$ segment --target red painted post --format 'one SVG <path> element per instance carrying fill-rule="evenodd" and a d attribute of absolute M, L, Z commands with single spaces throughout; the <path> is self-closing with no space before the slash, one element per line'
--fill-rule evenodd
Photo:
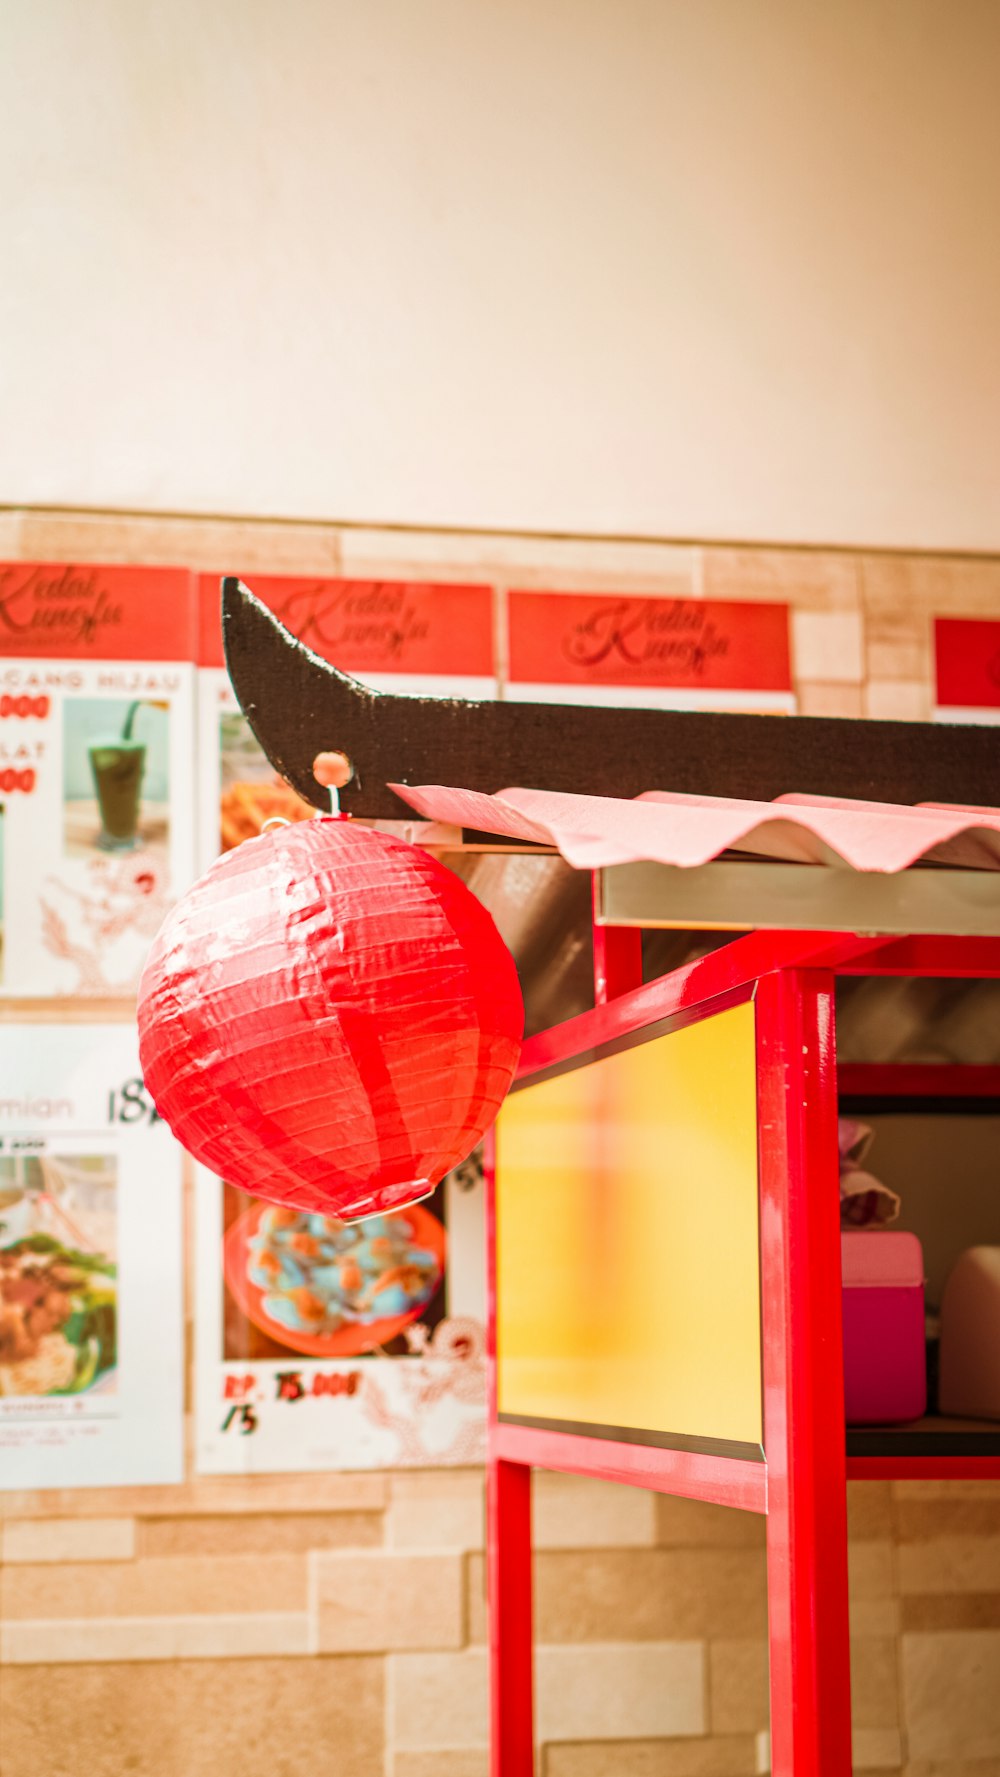
<path fill-rule="evenodd" d="M 851 1777 L 850 1672 L 847 1575 L 845 1415 L 844 1411 L 836 1087 L 832 974 L 788 969 L 761 979 L 757 996 L 758 1092 L 760 1118 L 762 1299 L 765 1445 L 768 1475 L 768 1568 L 772 1777 Z"/>
<path fill-rule="evenodd" d="M 487 1500 L 491 1745 L 490 1777 L 533 1777 L 533 1635 L 532 1628 L 530 1467 L 490 1457 Z"/>
<path fill-rule="evenodd" d="M 487 1402 L 489 1437 L 487 1472 L 487 1582 L 489 1617 L 490 1721 L 490 1777 L 533 1777 L 533 1649 L 531 1509 L 531 1467 L 500 1458 L 497 1450 L 495 1138 L 491 1133 L 484 1145 L 487 1246 Z"/>
<path fill-rule="evenodd" d="M 642 934 L 639 928 L 600 925 L 597 918 L 600 902 L 600 873 L 595 870 L 592 874 L 592 926 L 595 1005 L 601 1005 L 642 984 Z"/>

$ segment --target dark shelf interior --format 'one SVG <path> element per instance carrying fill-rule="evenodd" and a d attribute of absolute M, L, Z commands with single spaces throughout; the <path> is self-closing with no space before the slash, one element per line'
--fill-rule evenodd
<path fill-rule="evenodd" d="M 847 1457 L 1000 1457 L 1000 1422 L 947 1417 L 932 1415 L 915 1422 L 893 1425 L 852 1425 L 847 1428 Z"/>

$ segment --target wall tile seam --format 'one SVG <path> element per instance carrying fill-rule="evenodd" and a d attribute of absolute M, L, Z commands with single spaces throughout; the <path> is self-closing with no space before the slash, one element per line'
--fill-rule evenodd
<path fill-rule="evenodd" d="M 393 1563 L 446 1558 L 450 1560 L 480 1553 L 478 1550 L 470 1550 L 462 1543 L 451 1544 L 387 1545 L 359 1545 L 310 1548 L 302 1552 L 310 1563 L 329 1562 L 332 1566 L 340 1559 L 354 1561 L 365 1559 L 375 1562 Z"/>
<path fill-rule="evenodd" d="M 535 1540 L 533 1542 L 533 1553 L 537 1555 L 614 1555 L 626 1553 L 648 1553 L 663 1549 L 681 1550 L 699 1547 L 718 1550 L 725 1549 L 728 1545 L 713 1544 L 695 1545 L 682 1543 L 667 1545 L 656 1542 L 637 1542 L 633 1540 L 614 1542 L 598 1541 L 567 1544 Z M 483 1554 L 481 1550 L 466 1552 Z"/>
<path fill-rule="evenodd" d="M 460 1629 L 463 1647 L 478 1645 L 472 1642 L 472 1626 L 473 1608 L 471 1595 L 474 1582 L 474 1566 L 473 1559 L 474 1551 L 463 1551 L 461 1563 L 461 1602 Z M 485 1601 L 486 1595 L 485 1567 L 484 1563 L 483 1595 Z M 488 1634 L 488 1615 L 487 1617 L 487 1636 Z M 488 1614 L 488 1600 L 486 1606 Z"/>
<path fill-rule="evenodd" d="M 679 1648 L 708 1650 L 709 1637 L 690 1636 L 662 1637 L 639 1644 L 628 1638 L 593 1640 L 571 1643 L 536 1640 L 533 1647 L 536 1655 L 553 1652 L 564 1654 L 586 1650 L 587 1655 L 634 1653 L 639 1646 L 646 1652 L 654 1648 Z M 482 1643 L 461 1649 L 385 1649 L 386 1658 L 393 1661 L 424 1661 L 440 1658 L 452 1661 L 465 1659 L 479 1663 L 486 1657 L 486 1650 Z"/>
<path fill-rule="evenodd" d="M 122 1540 L 129 1542 L 128 1552 L 116 1552 L 105 1544 L 100 1554 L 81 1553 L 78 1549 L 68 1556 L 65 1552 L 47 1553 L 35 1549 L 23 1554 L 18 1547 L 18 1541 L 31 1541 L 30 1536 L 21 1539 L 17 1534 L 25 1526 L 42 1526 L 47 1529 L 54 1525 L 61 1526 L 66 1523 L 77 1525 L 85 1520 L 41 1519 L 0 1519 L 0 1568 L 22 1568 L 26 1566 L 51 1567 L 64 1564 L 109 1565 L 118 1566 L 136 1561 L 139 1554 L 139 1520 L 109 1519 L 96 1522 L 130 1527 L 131 1535 Z"/>
<path fill-rule="evenodd" d="M 16 1489 L 14 1505 L 9 1495 L 0 1492 L 0 1527 L 15 1520 L 34 1524 L 63 1520 L 74 1524 L 88 1518 L 98 1521 L 134 1516 L 136 1522 L 188 1520 L 225 1515 L 238 1518 L 268 1516 L 289 1517 L 350 1514 L 381 1515 L 387 1508 L 387 1475 L 377 1471 L 329 1472 L 321 1476 L 295 1474 L 281 1478 L 287 1481 L 363 1482 L 372 1497 L 327 1500 L 317 1503 L 313 1492 L 303 1488 L 304 1498 L 289 1503 L 273 1496 L 276 1478 L 270 1475 L 214 1477 L 198 1476 L 191 1471 L 182 1483 L 103 1489 L 100 1501 L 85 1498 L 86 1490 L 73 1491 L 69 1499 L 61 1489 Z M 127 1506 L 103 1498 L 104 1493 L 157 1493 L 157 1501 L 130 1501 Z M 131 1016 L 135 996 L 118 1002 L 102 1002 Z M 196 1497 L 209 1478 L 219 1484 L 207 1500 Z M 248 1485 L 253 1489 L 263 1484 L 267 1497 L 261 1499 L 245 1491 Z M 44 1496 L 53 1492 L 60 1496 L 57 1504 L 48 1503 Z M 161 1496 L 166 1492 L 174 1496 L 166 1502 Z"/>
<path fill-rule="evenodd" d="M 320 1627 L 319 1579 L 313 1558 L 315 1551 L 308 1551 L 306 1559 L 306 1607 L 307 1629 L 307 1647 L 309 1655 L 314 1656 L 319 1653 Z"/>
<path fill-rule="evenodd" d="M 900 1613 L 902 1596 L 899 1565 L 899 1523 L 897 1498 L 890 1483 L 888 1502 L 889 1516 L 889 1559 L 892 1596 L 897 1608 L 897 1626 L 893 1637 L 897 1724 L 900 1741 L 900 1762 L 905 1763 L 908 1758 L 908 1735 L 907 1726 L 908 1714 L 905 1697 L 903 1652 Z"/>
<path fill-rule="evenodd" d="M 702 1706 L 704 1727 L 703 1731 L 705 1736 L 710 1736 L 713 1732 L 714 1712 L 713 1714 L 712 1657 L 711 1637 L 706 1637 L 703 1645 L 702 1666 Z"/>
<path fill-rule="evenodd" d="M 520 541 L 547 547 L 583 541 L 598 547 L 689 550 L 697 547 L 724 556 L 757 553 L 780 558 L 791 556 L 875 564 L 919 559 L 941 564 L 974 566 L 998 559 L 996 550 L 824 541 L 660 536 L 579 533 L 509 528 L 446 527 L 441 525 L 332 517 L 191 511 L 165 511 L 84 505 L 57 506 L 18 500 L 0 504 L 0 521 L 17 525 L 88 525 L 180 527 L 240 527 L 250 531 L 270 529 L 280 535 L 318 533 L 353 542 L 360 538 L 440 538 L 453 543 L 480 537 L 495 540 L 499 546 Z"/>
<path fill-rule="evenodd" d="M 395 1754 L 395 1747 L 391 1730 L 393 1718 L 393 1702 L 391 1694 L 391 1662 L 385 1655 L 382 1660 L 382 1737 L 383 1741 L 382 1764 L 382 1777 L 396 1777 Z"/>
<path fill-rule="evenodd" d="M 20 1578 L 25 1584 L 34 1579 L 52 1581 L 54 1568 L 81 1570 L 72 1576 L 82 1583 L 95 1583 L 98 1574 L 105 1569 L 117 1578 L 125 1573 L 152 1576 L 183 1573 L 193 1579 L 202 1578 L 207 1567 L 220 1584 L 265 1563 L 264 1572 L 274 1578 L 291 1578 L 296 1584 L 304 1578 L 310 1558 L 331 1555 L 349 1555 L 353 1559 L 369 1554 L 380 1555 L 380 1550 L 360 1546 L 355 1550 L 317 1548 L 273 1551 L 258 1547 L 235 1553 L 214 1554 L 197 1552 L 139 1556 L 125 1560 L 116 1559 L 88 1561 L 63 1560 L 58 1562 L 11 1562 L 6 1565 L 11 1578 Z"/>
<path fill-rule="evenodd" d="M 960 1538 L 967 1540 L 997 1540 L 1000 1536 L 1000 1503 L 990 1500 L 955 1501 L 950 1508 L 945 1500 L 923 1502 L 896 1502 L 901 1505 L 915 1505 L 926 1504 L 936 1509 L 934 1515 L 915 1514 L 909 1511 L 901 1513 L 896 1540 L 900 1549 Z M 972 1523 L 962 1522 L 962 1518 L 978 1518 L 979 1514 L 966 1511 L 969 1506 L 985 1508 L 981 1521 Z"/>
<path fill-rule="evenodd" d="M 193 1616 L 189 1613 L 137 1616 L 26 1618 L 0 1622 L 0 1665 L 62 1666 L 145 1663 L 193 1659 L 203 1661 L 274 1658 L 308 1659 L 313 1656 L 302 1647 L 278 1646 L 282 1631 L 308 1630 L 305 1611 L 284 1612 L 226 1613 Z M 134 1649 L 107 1657 L 48 1656 L 38 1659 L 20 1659 L 9 1650 L 41 1633 L 64 1639 L 77 1634 L 88 1636 L 98 1647 L 103 1631 L 113 1635 L 133 1634 L 137 1639 Z M 152 1653 L 140 1651 L 143 1630 L 168 1640 L 181 1624 L 197 1636 L 227 1631 L 274 1630 L 275 1645 L 268 1649 L 229 1651 L 222 1647 L 207 1652 L 196 1645 L 179 1651 L 174 1647 Z M 325 1654 L 317 1657 L 330 1658 L 356 1656 Z"/>

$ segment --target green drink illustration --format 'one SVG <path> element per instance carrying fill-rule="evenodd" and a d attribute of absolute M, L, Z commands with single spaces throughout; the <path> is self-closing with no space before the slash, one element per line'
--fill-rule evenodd
<path fill-rule="evenodd" d="M 141 789 L 146 763 L 146 744 L 132 737 L 132 727 L 139 705 L 134 703 L 129 710 L 121 736 L 93 739 L 87 748 L 97 796 L 102 826 L 97 842 L 101 849 L 109 851 L 129 851 L 137 847 Z"/>

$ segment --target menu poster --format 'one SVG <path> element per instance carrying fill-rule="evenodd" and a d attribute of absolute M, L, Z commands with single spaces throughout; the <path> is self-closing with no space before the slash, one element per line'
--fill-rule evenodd
<path fill-rule="evenodd" d="M 315 653 L 374 688 L 405 694 L 489 698 L 496 695 L 493 641 L 493 595 L 489 585 L 425 583 L 249 575 L 251 589 L 302 643 Z M 303 819 L 315 812 L 274 772 L 239 708 L 224 666 L 219 576 L 204 574 L 198 580 L 200 638 L 198 651 L 199 859 L 203 870 L 222 852 L 257 833 L 268 818 Z M 335 749 L 343 743 L 331 735 L 328 746 Z"/>
<path fill-rule="evenodd" d="M 794 712 L 795 706 L 791 672 L 788 609 L 786 605 L 568 592 L 512 592 L 509 596 L 509 699 L 645 707 L 726 709 L 760 712 Z"/>
<path fill-rule="evenodd" d="M 178 1482 L 183 1474 L 182 1167 L 180 1152 L 141 1085 L 134 1027 L 121 1025 L 9 1025 L 3 1036 L 3 1086 L 0 1098 L 0 1488 L 15 1489 Z"/>
<path fill-rule="evenodd" d="M 1000 619 L 952 619 L 936 619 L 934 626 L 936 689 L 934 719 L 939 721 L 990 724 L 1000 724 Z"/>
<path fill-rule="evenodd" d="M 187 570 L 16 563 L 0 565 L 0 995 L 38 996 L 126 994 L 134 990 L 149 944 L 169 904 L 191 879 L 194 864 L 192 582 Z"/>
<path fill-rule="evenodd" d="M 485 1362 L 484 1193 L 479 1155 L 454 1171 L 428 1199 L 408 1209 L 346 1225 L 331 1217 L 280 1208 L 246 1196 L 202 1171 L 197 1184 L 196 1438 L 198 1471 L 215 1474 L 476 1464 L 485 1456 Z"/>

